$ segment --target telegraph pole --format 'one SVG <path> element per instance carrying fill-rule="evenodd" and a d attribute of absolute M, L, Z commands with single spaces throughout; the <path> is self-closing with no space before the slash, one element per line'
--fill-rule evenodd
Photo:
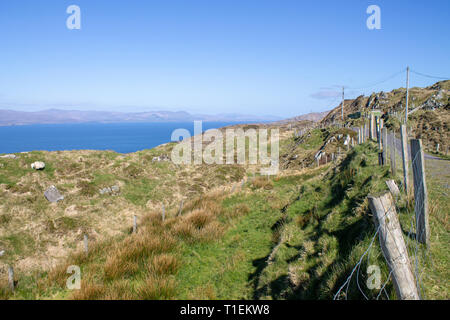
<path fill-rule="evenodd" d="M 409 88 L 409 66 L 407 67 L 406 84 L 406 99 L 405 116 L 405 125 L 407 125 L 408 115 L 408 106 Z"/>
<path fill-rule="evenodd" d="M 344 121 L 344 87 L 342 87 L 342 99 L 341 114 L 341 119 L 343 123 Z"/>

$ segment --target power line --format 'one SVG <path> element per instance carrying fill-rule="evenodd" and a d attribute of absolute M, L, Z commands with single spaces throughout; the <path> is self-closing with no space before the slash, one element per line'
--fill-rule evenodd
<path fill-rule="evenodd" d="M 358 88 L 353 87 L 349 87 L 349 89 L 356 90 L 364 89 L 376 86 L 377 85 L 381 84 L 390 80 L 394 78 L 400 74 L 404 73 L 406 70 L 407 69 L 402 69 L 402 70 L 395 73 L 384 79 L 370 85 L 361 87 L 356 87 Z"/>
<path fill-rule="evenodd" d="M 449 80 L 450 78 L 448 77 L 441 77 L 424 74 L 413 70 L 409 70 L 413 73 L 417 75 L 429 78 L 436 79 L 445 80 Z"/>

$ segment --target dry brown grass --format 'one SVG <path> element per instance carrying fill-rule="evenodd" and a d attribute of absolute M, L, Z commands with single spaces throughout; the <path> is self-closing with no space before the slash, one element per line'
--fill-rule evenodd
<path fill-rule="evenodd" d="M 50 270 L 47 278 L 42 280 L 40 284 L 44 289 L 39 292 L 45 292 L 50 288 L 58 287 L 69 294 L 68 299 L 87 300 L 158 299 L 170 299 L 175 296 L 176 284 L 174 277 L 181 264 L 179 260 L 179 244 L 180 240 L 192 243 L 211 241 L 217 240 L 223 234 L 225 227 L 217 218 L 225 216 L 225 211 L 222 207 L 222 200 L 229 194 L 221 190 L 214 190 L 185 204 L 182 216 L 176 216 L 177 210 L 167 209 L 165 221 L 162 221 L 161 213 L 157 209 L 146 214 L 140 215 L 137 233 L 127 233 L 115 238 L 107 240 L 99 238 L 95 232 L 89 233 L 89 254 L 85 254 L 82 245 L 84 232 L 77 234 L 78 250 L 72 254 L 62 263 Z M 66 292 L 67 270 L 69 265 L 79 265 L 82 269 L 82 289 L 71 292 Z M 235 206 L 232 210 L 234 215 L 243 215 L 250 211 L 249 206 L 244 203 Z M 215 297 L 214 291 L 202 296 L 210 298 Z"/>
<path fill-rule="evenodd" d="M 200 241 L 207 241 L 215 239 L 221 236 L 223 232 L 223 227 L 218 223 L 217 219 L 217 215 L 213 214 L 217 211 L 213 208 L 207 211 L 204 209 L 197 209 L 190 212 L 177 221 L 173 227 L 174 234 L 182 238 L 187 241 L 191 242 Z"/>
<path fill-rule="evenodd" d="M 81 283 L 81 289 L 79 290 L 74 290 L 71 296 L 71 299 L 76 300 L 99 300 L 104 299 L 104 298 L 106 291 L 106 287 L 102 284 L 95 283 L 92 279 L 86 279 L 88 280 L 83 280 Z"/>
<path fill-rule="evenodd" d="M 124 280 L 119 280 L 114 282 L 111 286 L 109 286 L 105 294 L 104 295 L 104 300 L 132 300 L 136 298 L 133 289 L 128 281 Z"/>
<path fill-rule="evenodd" d="M 257 177 L 254 179 L 253 179 L 251 184 L 253 188 L 258 189 L 262 189 L 260 188 L 267 190 L 273 189 L 273 182 L 265 177 L 261 177 Z"/>
<path fill-rule="evenodd" d="M 189 294 L 188 299 L 191 300 L 216 300 L 217 298 L 215 291 L 213 286 L 209 285 L 202 287 L 197 287 L 194 291 Z"/>
<path fill-rule="evenodd" d="M 109 256 L 104 266 L 104 276 L 106 280 L 111 280 L 134 275 L 139 269 L 139 264 L 134 261 L 126 261 L 119 264 L 117 260 L 117 256 Z"/>
<path fill-rule="evenodd" d="M 178 259 L 174 255 L 166 254 L 162 254 L 154 256 L 149 259 L 148 269 L 151 274 L 162 275 L 172 275 L 176 273 L 180 265 Z"/>
<path fill-rule="evenodd" d="M 11 293 L 10 289 L 9 289 L 7 281 L 3 280 L 0 280 L 0 300 L 6 300 L 10 297 Z"/>
<path fill-rule="evenodd" d="M 250 209 L 248 205 L 244 203 L 240 203 L 240 204 L 235 205 L 232 211 L 232 217 L 235 217 L 245 215 L 249 213 L 250 211 Z"/>
<path fill-rule="evenodd" d="M 176 241 L 171 234 L 167 232 L 159 233 L 143 229 L 140 233 L 135 234 L 128 237 L 118 244 L 114 251 L 112 252 L 111 259 L 115 259 L 115 263 L 137 262 L 136 263 L 142 262 L 155 253 L 159 253 L 168 252 L 174 249 L 176 245 Z M 115 264 L 113 260 L 111 260 L 111 264 Z"/>
<path fill-rule="evenodd" d="M 153 276 L 149 276 L 137 289 L 138 299 L 145 300 L 167 300 L 172 299 L 175 295 L 175 291 L 176 285 L 173 279 L 157 277 Z"/>
<path fill-rule="evenodd" d="M 68 262 L 65 263 L 61 264 L 60 264 L 55 267 L 49 271 L 48 275 L 47 280 L 49 286 L 56 286 L 63 287 L 66 285 L 67 277 L 68 279 L 67 268 L 72 264 Z"/>
<path fill-rule="evenodd" d="M 215 190 L 213 191 L 187 202 L 183 207 L 182 214 L 192 211 L 195 209 L 200 209 L 202 208 L 209 211 L 213 214 L 220 214 L 222 209 L 219 203 L 225 198 L 226 194 L 221 190 Z"/>

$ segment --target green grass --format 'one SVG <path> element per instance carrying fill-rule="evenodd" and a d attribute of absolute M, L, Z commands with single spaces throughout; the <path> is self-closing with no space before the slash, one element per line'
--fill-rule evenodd
<path fill-rule="evenodd" d="M 89 255 L 75 254 L 51 272 L 20 275 L 18 291 L 11 297 L 0 287 L 0 298 L 27 299 L 57 298 L 102 299 L 114 298 L 185 299 L 332 299 L 370 244 L 375 233 L 375 229 L 366 198 L 368 194 L 386 190 L 385 180 L 393 178 L 400 183 L 400 173 L 392 178 L 388 167 L 378 167 L 377 147 L 373 142 L 354 147 L 336 166 L 330 164 L 298 174 L 269 178 L 257 176 L 254 181 L 250 176 L 243 189 L 239 186 L 232 195 L 224 192 L 213 195 L 203 192 L 204 179 L 196 178 L 191 188 L 198 187 L 200 196 L 185 205 L 182 218 L 170 216 L 163 224 L 158 212 L 141 219 L 139 232 L 136 236 L 126 231 L 117 236 L 94 244 Z M 428 182 L 431 209 L 430 224 L 432 234 L 429 252 L 422 246 L 417 245 L 417 258 L 419 262 L 423 297 L 449 299 L 448 273 L 448 196 L 442 187 L 449 179 L 441 173 L 444 169 L 437 167 Z M 177 182 L 175 175 L 166 173 L 172 169 L 168 163 L 152 164 L 152 170 L 163 172 L 164 181 L 143 175 L 141 158 L 123 171 L 123 175 L 116 175 L 102 171 L 94 171 L 86 188 L 94 190 L 114 183 L 118 180 L 124 183 L 121 194 L 130 203 L 145 208 L 147 201 L 162 202 Z M 358 274 L 354 275 L 348 289 L 340 298 L 364 299 L 361 290 L 369 299 L 377 299 L 379 291 L 367 289 L 367 266 L 374 265 L 380 266 L 382 282 L 386 280 L 389 272 L 376 237 L 372 247 L 361 264 Z M 205 179 L 240 181 L 246 172 L 239 166 L 209 167 L 203 172 Z M 25 256 L 27 250 L 35 250 L 37 246 L 29 234 L 19 233 L 0 238 L 0 244 L 6 243 L 14 250 Z M 81 267 L 85 285 L 80 292 L 71 292 L 65 288 L 65 268 L 67 264 L 75 264 Z M 416 249 L 416 241 L 407 238 L 412 215 L 410 206 L 403 195 L 396 205 L 410 252 Z M 48 225 L 57 228 L 51 232 L 63 232 L 82 228 L 86 223 L 85 218 L 60 216 Z M 319 146 L 330 132 L 315 129 L 309 141 L 310 145 Z M 395 291 L 390 280 L 380 298 L 395 298 Z M 35 202 L 34 207 L 44 213 L 48 205 L 44 200 Z M 6 225 L 11 223 L 11 215 L 1 214 L 0 223 Z M 94 206 L 107 198 L 95 197 L 87 200 Z"/>
<path fill-rule="evenodd" d="M 303 185 L 299 199 L 287 208 L 283 225 L 277 230 L 278 246 L 274 252 L 271 260 L 262 271 L 255 294 L 258 299 L 331 299 L 369 244 L 375 228 L 367 213 L 367 206 L 364 201 L 368 193 L 375 192 L 384 188 L 381 181 L 388 176 L 387 169 L 377 167 L 373 145 L 363 145 L 350 152 L 339 166 L 327 173 L 325 177 L 317 179 Z M 361 267 L 360 282 L 364 283 L 366 278 L 365 270 L 369 264 L 379 264 L 382 270 L 382 274 L 386 277 L 387 271 L 384 265 L 378 247 L 373 247 L 369 261 L 364 262 Z M 356 283 L 351 282 L 347 298 L 358 299 L 362 297 L 357 288 Z M 371 296 L 375 294 L 366 290 L 366 295 Z"/>
<path fill-rule="evenodd" d="M 282 209 L 295 199 L 298 193 L 298 185 L 311 177 L 307 175 L 283 177 L 274 182 L 274 189 L 268 190 L 261 189 L 257 192 L 248 195 L 239 193 L 224 200 L 222 205 L 227 212 L 234 212 L 243 205 L 247 206 L 249 213 L 237 218 L 223 221 L 230 227 L 223 237 L 217 241 L 209 243 L 203 243 L 193 246 L 183 246 L 183 266 L 177 276 L 179 285 L 177 297 L 181 299 L 256 299 L 255 290 L 261 271 L 264 267 L 265 261 L 274 246 L 273 237 L 273 231 L 283 216 Z"/>

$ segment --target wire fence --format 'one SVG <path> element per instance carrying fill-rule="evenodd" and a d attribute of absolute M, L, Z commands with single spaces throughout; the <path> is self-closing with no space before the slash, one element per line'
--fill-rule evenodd
<path fill-rule="evenodd" d="M 423 193 L 415 192 L 414 199 L 415 206 L 412 208 L 412 200 L 403 192 L 404 201 L 402 203 L 399 196 L 394 196 L 392 207 L 386 209 L 387 214 L 393 207 L 397 213 L 402 213 L 402 217 L 408 217 L 407 222 L 403 221 L 404 234 L 407 232 L 406 239 L 406 247 L 414 276 L 418 293 L 421 300 L 426 298 L 423 282 L 424 264 L 432 263 L 431 255 L 428 249 L 423 250 L 419 241 L 422 236 L 423 228 L 419 229 L 417 227 L 418 212 L 423 212 L 427 200 L 423 198 Z M 355 281 L 359 292 L 364 299 L 369 300 L 369 296 L 373 297 L 377 300 L 384 297 L 390 300 L 390 295 L 385 288 L 392 279 L 393 270 L 391 265 L 386 261 L 388 267 L 390 271 L 377 293 L 370 295 L 361 288 L 360 281 L 360 270 L 365 257 L 368 265 L 371 252 L 373 250 L 376 238 L 379 234 L 380 228 L 380 224 L 372 236 L 369 244 L 367 248 L 360 257 L 347 278 L 332 298 L 336 300 L 343 298 L 348 299 L 348 292 L 351 282 Z M 387 136 L 387 140 L 384 145 L 387 149 L 385 152 L 385 160 L 384 165 L 389 165 L 395 178 L 397 172 L 403 172 L 403 168 L 396 168 L 396 164 L 399 163 L 402 156 L 401 142 L 394 132 L 388 132 Z M 411 157 L 411 147 L 406 148 L 408 155 L 408 159 L 411 159 L 408 163 L 413 169 L 413 174 L 415 178 L 424 172 L 419 172 L 419 157 L 422 157 L 422 153 L 418 151 L 412 159 Z M 424 178 L 420 183 L 415 183 L 414 188 L 416 191 L 423 187 Z M 403 182 L 400 182 L 400 187 L 404 190 Z M 399 207 L 400 202 L 403 206 Z M 368 129 L 366 125 L 366 134 Z M 401 181 L 401 179 L 396 180 Z"/>

